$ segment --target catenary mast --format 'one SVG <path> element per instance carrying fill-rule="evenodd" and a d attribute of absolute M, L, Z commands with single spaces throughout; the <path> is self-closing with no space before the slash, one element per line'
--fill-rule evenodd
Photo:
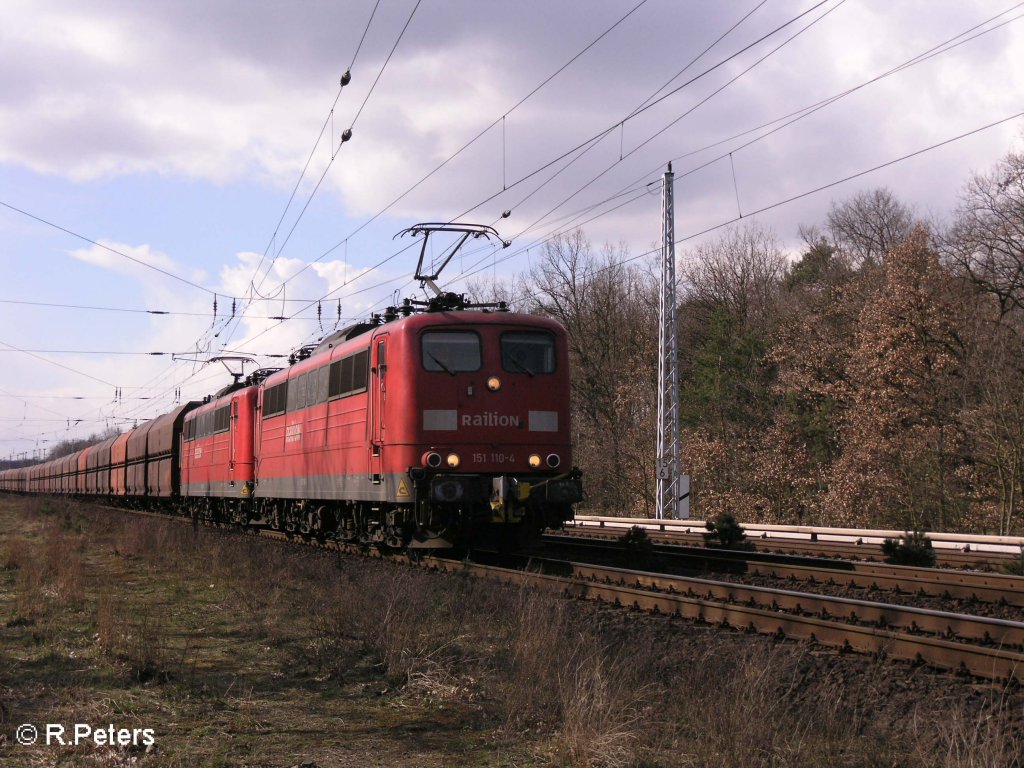
<path fill-rule="evenodd" d="M 678 365 L 678 339 L 676 313 L 676 289 L 674 235 L 673 173 L 670 162 L 663 183 L 663 233 L 659 309 L 658 416 L 656 467 L 657 477 L 657 502 L 656 515 L 658 519 L 689 517 L 689 504 L 680 502 L 688 496 L 688 488 L 683 489 L 684 481 L 680 473 L 680 449 Z"/>

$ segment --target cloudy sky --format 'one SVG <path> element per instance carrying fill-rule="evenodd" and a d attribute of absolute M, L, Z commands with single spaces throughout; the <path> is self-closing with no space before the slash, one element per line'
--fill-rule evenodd
<path fill-rule="evenodd" d="M 773 228 L 783 245 L 796 249 L 798 226 L 822 222 L 830 202 L 883 185 L 923 216 L 947 216 L 970 173 L 987 170 L 1010 150 L 1022 150 L 1024 93 L 1024 4 L 993 0 L 589 0 L 490 2 L 471 0 L 320 0 L 260 1 L 5 0 L 0 16 L 0 457 L 45 451 L 56 442 L 134 423 L 215 390 L 230 379 L 215 355 L 247 355 L 263 366 L 297 346 L 413 293 L 416 251 L 394 234 L 420 220 L 494 224 L 514 244 L 505 250 L 478 245 L 448 268 L 444 287 L 462 290 L 467 276 L 501 279 L 526 269 L 546 239 L 580 224 L 593 243 L 622 243 L 637 257 L 655 247 L 661 234 L 659 180 L 669 160 L 676 171 L 676 230 L 681 258 L 699 235 L 743 216 Z M 974 131 L 972 135 L 790 202 L 785 201 Z M 351 67 L 351 83 L 339 90 L 340 76 Z"/>

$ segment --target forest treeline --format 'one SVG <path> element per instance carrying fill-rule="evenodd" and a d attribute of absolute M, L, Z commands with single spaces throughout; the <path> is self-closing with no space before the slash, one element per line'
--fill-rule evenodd
<path fill-rule="evenodd" d="M 746 521 L 1024 534 L 1021 506 L 1024 493 L 1024 155 L 1010 153 L 991 171 L 971 177 L 947 221 L 924 221 L 886 189 L 866 191 L 832 205 L 821 223 L 801 228 L 803 251 L 796 260 L 785 256 L 772 232 L 755 224 L 726 231 L 718 239 L 681 254 L 678 316 L 683 465 L 692 478 L 692 517 L 705 519 L 727 511 Z M 658 285 L 656 264 L 631 259 L 622 247 L 593 248 L 580 230 L 549 241 L 515 285 L 497 289 L 518 308 L 555 317 L 570 334 L 577 464 L 584 470 L 588 513 L 652 514 L 654 506 Z"/>
<path fill-rule="evenodd" d="M 866 191 L 832 204 L 822 222 L 800 228 L 803 250 L 795 259 L 784 254 L 773 232 L 755 224 L 735 229 L 680 255 L 678 308 L 681 420 L 684 471 L 691 475 L 691 516 L 706 519 L 729 512 L 742 521 L 1024 534 L 1024 155 L 1010 152 L 994 169 L 970 177 L 947 221 L 923 220 L 885 188 Z M 654 509 L 658 315 L 657 263 L 633 259 L 622 246 L 593 247 L 580 229 L 547 241 L 527 272 L 509 285 L 477 285 L 470 291 L 479 299 L 504 299 L 517 309 L 551 316 L 564 324 L 569 332 L 573 395 L 573 439 L 587 494 L 583 512 L 650 515 Z M 47 458 L 57 458 L 103 437 L 56 445 Z"/>

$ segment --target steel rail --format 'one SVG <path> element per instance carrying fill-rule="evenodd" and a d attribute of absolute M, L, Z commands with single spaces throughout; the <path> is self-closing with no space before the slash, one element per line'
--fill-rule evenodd
<path fill-rule="evenodd" d="M 771 608 L 840 619 L 844 618 L 912 631 L 921 631 L 1024 649 L 1024 623 L 1020 622 L 862 600 L 696 578 L 682 577 L 613 568 L 573 564 L 575 577 L 591 581 L 621 584 L 638 588 L 680 592 L 693 596 L 750 604 Z"/>
<path fill-rule="evenodd" d="M 881 556 L 881 544 L 886 539 L 895 539 L 904 535 L 904 531 L 861 528 L 839 528 L 804 525 L 774 525 L 749 523 L 743 525 L 750 542 L 759 548 L 780 549 L 784 551 L 845 554 L 852 557 Z M 943 532 L 926 532 L 926 536 L 933 544 L 938 561 L 956 567 L 971 567 L 983 563 L 995 566 L 1021 559 L 1024 555 L 1024 537 L 986 536 L 971 534 L 947 534 Z M 705 523 L 699 520 L 658 520 L 647 518 L 611 517 L 577 515 L 573 526 L 584 529 L 598 528 L 616 530 L 638 525 L 668 539 L 678 538 L 699 541 L 705 531 Z"/>
<path fill-rule="evenodd" d="M 869 542 L 841 542 L 816 540 L 749 537 L 746 541 L 758 552 L 804 555 L 811 557 L 823 557 L 856 559 L 866 561 L 880 561 L 883 557 L 881 544 Z M 935 549 L 935 564 L 950 568 L 997 568 L 1020 561 L 1020 556 L 1007 553 L 975 550 Z M 640 526 L 646 529 L 651 541 L 674 546 L 703 546 L 703 535 L 696 531 L 686 532 L 658 529 L 657 523 Z M 627 527 L 602 527 L 598 524 L 579 523 L 559 531 L 564 536 L 611 541 L 621 539 Z"/>
<path fill-rule="evenodd" d="M 815 558 L 806 558 L 806 563 L 799 562 L 800 556 L 779 556 L 773 553 L 742 551 L 664 544 L 652 553 L 677 561 L 745 575 L 889 590 L 947 598 L 970 599 L 991 603 L 1004 603 L 1015 606 L 1024 606 L 1024 577 L 1006 574 L 893 565 L 883 563 Z M 596 547 L 594 551 L 623 554 L 623 548 L 607 546 L 603 537 L 591 544 L 586 536 L 550 534 L 544 537 L 544 541 L 571 548 Z"/>
<path fill-rule="evenodd" d="M 434 560 L 428 564 L 447 571 L 475 573 L 500 582 L 533 586 L 579 598 L 596 600 L 630 607 L 658 614 L 675 615 L 688 619 L 771 635 L 818 642 L 826 646 L 926 664 L 949 670 L 964 669 L 977 676 L 989 679 L 1020 679 L 1024 674 L 1024 654 L 1001 646 L 969 644 L 928 635 L 914 635 L 906 632 L 763 608 L 755 604 L 727 603 L 677 592 L 661 592 L 602 581 L 584 580 L 583 574 L 594 571 L 594 567 L 573 564 L 575 576 L 559 576 L 444 560 Z M 963 628 L 978 620 L 993 627 L 1017 623 L 979 617 L 961 616 Z M 1006 635 L 1017 637 L 1024 629 L 1024 623 L 1014 627 L 1003 627 Z M 801 597 L 809 607 L 816 600 L 829 600 L 821 596 L 792 593 Z M 906 612 L 902 607 L 879 605 L 879 609 L 888 609 L 894 618 Z M 731 589 L 738 599 L 742 591 L 736 584 L 722 583 L 724 589 Z M 637 578 L 638 572 L 609 569 Z M 653 579 L 672 579 L 659 574 L 646 574 Z"/>
<path fill-rule="evenodd" d="M 847 541 L 862 540 L 880 544 L 885 538 L 900 538 L 907 531 L 892 529 L 863 529 L 814 526 L 746 523 L 743 527 L 749 532 L 754 532 L 761 536 L 802 538 L 816 540 L 826 537 Z M 938 532 L 923 532 L 925 536 L 939 547 L 959 549 L 973 545 L 972 549 L 978 547 L 1000 548 L 1017 555 L 1024 546 L 1024 537 L 1019 536 Z M 657 520 L 649 518 L 637 518 L 577 515 L 575 519 L 580 524 L 596 524 L 628 527 L 635 524 L 654 526 L 664 530 L 691 530 L 704 531 L 706 527 L 705 521 L 693 520 Z"/>

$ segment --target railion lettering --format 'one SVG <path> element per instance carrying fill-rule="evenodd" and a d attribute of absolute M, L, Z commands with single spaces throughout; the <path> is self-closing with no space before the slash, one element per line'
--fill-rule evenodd
<path fill-rule="evenodd" d="M 496 411 L 490 411 L 480 414 L 461 414 L 460 423 L 462 427 L 520 427 L 522 422 L 520 417 L 506 414 L 502 414 Z"/>

